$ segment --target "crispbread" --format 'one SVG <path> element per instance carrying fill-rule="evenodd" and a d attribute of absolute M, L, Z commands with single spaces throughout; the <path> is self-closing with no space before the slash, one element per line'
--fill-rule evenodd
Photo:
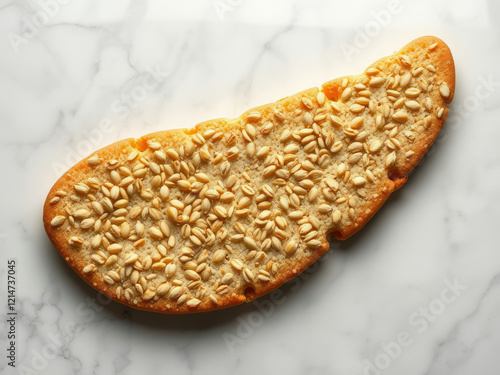
<path fill-rule="evenodd" d="M 89 284 L 112 299 L 136 308 L 165 313 L 184 313 L 213 310 L 252 300 L 276 288 L 301 272 L 328 250 L 327 234 L 339 239 L 348 238 L 364 226 L 394 190 L 398 189 L 434 141 L 448 114 L 447 104 L 453 100 L 455 77 L 453 58 L 445 43 L 434 37 L 423 37 L 413 41 L 397 52 L 372 64 L 363 74 L 339 78 L 273 103 L 252 109 L 236 119 L 217 119 L 198 124 L 194 129 L 161 131 L 135 139 L 122 140 L 99 150 L 77 164 L 58 180 L 49 193 L 44 206 L 43 222 L 48 236 L 69 265 Z"/>

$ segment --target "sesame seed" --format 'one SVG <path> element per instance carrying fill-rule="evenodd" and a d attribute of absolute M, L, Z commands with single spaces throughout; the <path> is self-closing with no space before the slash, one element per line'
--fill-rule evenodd
<path fill-rule="evenodd" d="M 338 210 L 333 211 L 332 216 L 332 220 L 334 224 L 338 225 L 340 223 L 342 216 L 342 215 L 341 211 L 337 209 Z"/>
<path fill-rule="evenodd" d="M 367 181 L 366 180 L 364 177 L 356 176 L 351 179 L 352 184 L 357 187 L 360 187 L 365 185 Z"/>
<path fill-rule="evenodd" d="M 242 262 L 238 259 L 235 258 L 230 261 L 230 264 L 235 270 L 240 271 L 242 270 L 244 266 Z"/>
<path fill-rule="evenodd" d="M 403 110 L 401 110 L 396 112 L 392 115 L 392 119 L 400 123 L 405 123 L 408 119 L 408 114 Z"/>
<path fill-rule="evenodd" d="M 286 146 L 283 151 L 286 154 L 296 154 L 300 149 L 300 147 L 296 144 L 291 144 L 287 146 Z"/>
<path fill-rule="evenodd" d="M 286 245 L 284 249 L 285 253 L 289 256 L 293 255 L 296 251 L 298 247 L 298 244 L 294 241 L 289 241 Z"/>
<path fill-rule="evenodd" d="M 66 220 L 66 218 L 65 216 L 57 215 L 59 216 L 54 217 L 51 222 L 51 226 L 54 227 L 58 227 L 62 225 L 63 225 Z"/>
<path fill-rule="evenodd" d="M 438 118 L 441 118 L 443 116 L 444 112 L 444 108 L 440 108 L 438 112 Z"/>

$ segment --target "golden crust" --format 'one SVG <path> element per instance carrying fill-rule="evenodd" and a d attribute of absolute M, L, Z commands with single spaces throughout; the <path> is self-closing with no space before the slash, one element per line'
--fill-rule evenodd
<path fill-rule="evenodd" d="M 179 305 L 166 299 L 160 299 L 155 302 L 140 300 L 136 303 L 130 302 L 122 295 L 119 299 L 116 294 L 116 286 L 105 283 L 99 273 L 83 273 L 83 269 L 87 263 L 83 257 L 76 256 L 74 250 L 68 244 L 68 234 L 51 226 L 51 221 L 54 216 L 60 213 L 60 209 L 50 203 L 57 191 L 69 191 L 74 184 L 91 175 L 94 170 L 86 160 L 97 155 L 101 160 L 109 160 L 134 150 L 144 150 L 147 146 L 147 141 L 153 139 L 167 145 L 173 145 L 186 141 L 191 134 L 214 126 L 222 130 L 232 126 L 232 120 L 219 119 L 201 123 L 189 130 L 171 130 L 149 134 L 137 139 L 126 139 L 103 148 L 78 163 L 62 176 L 51 189 L 44 204 L 43 217 L 44 226 L 48 236 L 63 258 L 85 282 L 111 299 L 134 308 L 163 313 L 184 313 L 206 311 L 233 306 L 251 300 L 268 293 L 299 274 L 325 253 L 329 248 L 329 243 L 323 238 L 321 246 L 282 270 L 271 281 L 256 288 L 248 288 L 242 293 L 234 293 L 222 296 L 217 305 L 204 300 L 198 307 L 190 307 L 185 304 Z M 408 157 L 399 157 L 385 180 L 380 182 L 376 197 L 365 202 L 360 213 L 351 225 L 330 230 L 336 239 L 346 239 L 361 229 L 385 202 L 391 193 L 403 185 L 409 172 L 415 167 L 435 140 L 449 113 L 446 107 L 441 118 L 434 117 L 427 131 L 417 139 L 414 153 Z M 418 58 L 421 53 L 436 43 L 432 56 L 426 56 L 436 68 L 438 81 L 446 82 L 451 92 L 445 102 L 439 95 L 436 100 L 441 100 L 440 106 L 452 102 L 455 85 L 455 73 L 452 55 L 446 44 L 437 38 L 428 36 L 414 40 L 396 53 L 372 64 L 369 68 L 377 68 L 383 71 L 386 64 L 402 55 Z M 336 100 L 340 94 L 343 80 L 355 81 L 358 76 L 350 76 L 336 79 L 324 84 L 322 88 L 329 99 Z M 243 118 L 257 110 L 263 114 L 273 110 L 275 104 L 271 103 L 248 111 L 239 118 Z M 303 93 L 280 100 L 285 107 Z M 315 94 L 320 90 L 313 88 L 305 92 Z"/>

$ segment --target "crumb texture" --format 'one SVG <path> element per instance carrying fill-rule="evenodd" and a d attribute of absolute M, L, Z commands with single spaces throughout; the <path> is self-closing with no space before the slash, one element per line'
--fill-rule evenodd
<path fill-rule="evenodd" d="M 236 119 L 218 119 L 201 123 L 193 129 L 158 132 L 141 138 L 124 140 L 99 150 L 69 170 L 51 189 L 44 207 L 44 224 L 50 239 L 69 265 L 89 284 L 116 301 L 141 309 L 167 313 L 182 313 L 211 310 L 230 306 L 259 297 L 297 275 L 328 250 L 327 235 L 332 234 L 339 239 L 347 238 L 363 227 L 395 189 L 399 188 L 435 139 L 448 114 L 445 104 L 452 101 L 455 82 L 453 59 L 447 46 L 436 37 L 422 37 L 412 42 L 396 53 L 372 64 L 363 74 L 339 78 L 271 104 L 252 109 Z"/>

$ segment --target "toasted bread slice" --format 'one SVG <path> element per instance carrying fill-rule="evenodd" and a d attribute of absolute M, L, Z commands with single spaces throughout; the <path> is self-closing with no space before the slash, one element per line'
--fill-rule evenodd
<path fill-rule="evenodd" d="M 296 276 L 328 250 L 327 235 L 343 240 L 361 229 L 394 191 L 403 185 L 407 177 L 434 141 L 448 114 L 447 104 L 453 100 L 455 81 L 454 59 L 445 43 L 434 37 L 423 37 L 413 41 L 397 52 L 374 63 L 363 74 L 339 78 L 270 104 L 255 108 L 234 119 L 217 119 L 198 124 L 194 129 L 161 131 L 135 139 L 122 140 L 99 150 L 77 164 L 59 179 L 49 193 L 44 207 L 43 220 L 48 236 L 65 260 L 88 284 L 112 299 L 135 308 L 165 313 L 186 313 L 212 310 L 236 305 L 263 295 Z"/>

